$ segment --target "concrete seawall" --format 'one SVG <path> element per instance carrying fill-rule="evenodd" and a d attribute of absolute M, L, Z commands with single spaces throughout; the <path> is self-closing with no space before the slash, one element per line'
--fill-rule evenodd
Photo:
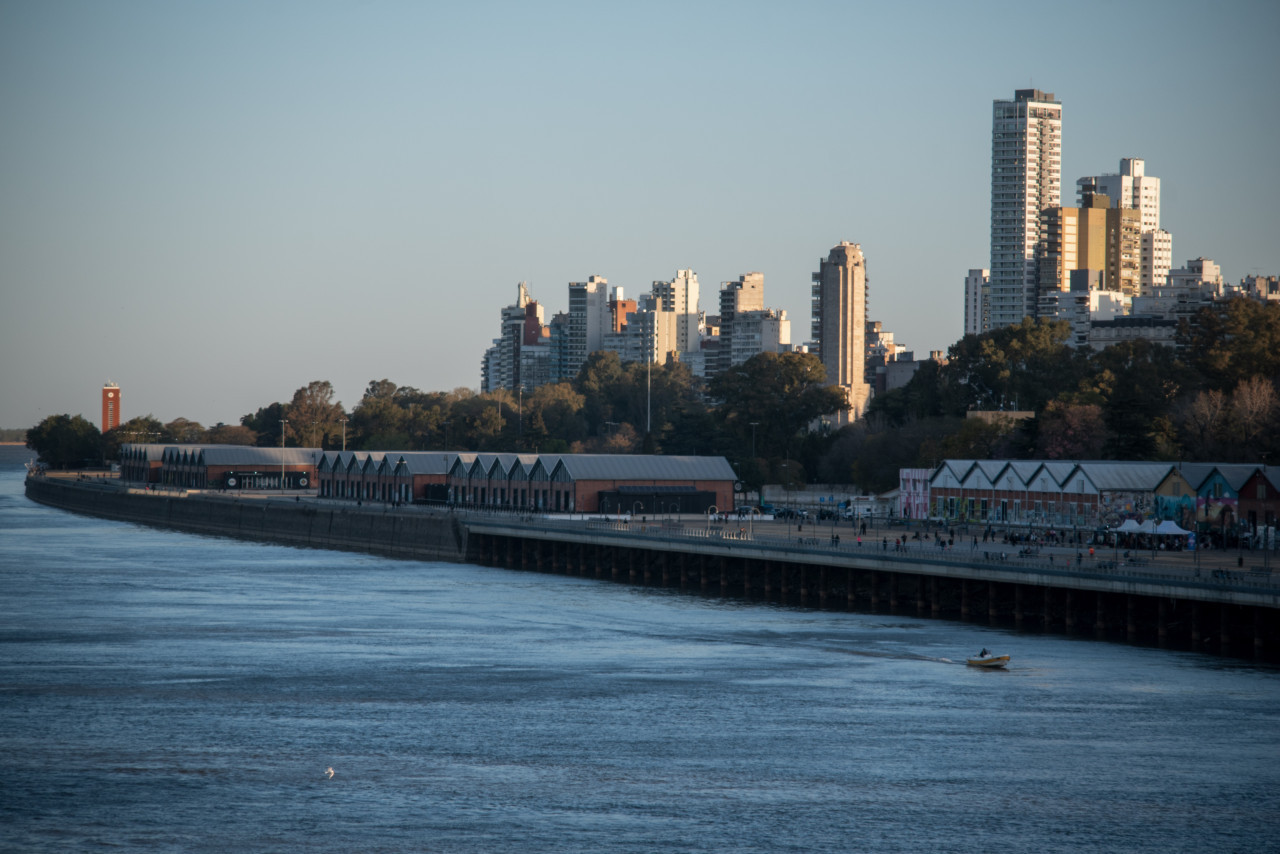
<path fill-rule="evenodd" d="M 115 484 L 69 481 L 54 477 L 28 478 L 25 494 L 38 503 L 88 515 L 191 532 L 297 546 L 355 551 L 416 560 L 464 561 L 467 551 L 467 530 L 452 514 L 418 508 L 395 510 L 383 507 L 319 506 L 310 501 L 298 502 L 276 499 L 246 499 L 215 494 L 170 495 L 117 489 Z"/>

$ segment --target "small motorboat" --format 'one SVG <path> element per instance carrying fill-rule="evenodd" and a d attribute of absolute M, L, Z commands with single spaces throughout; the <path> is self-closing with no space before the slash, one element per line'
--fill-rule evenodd
<path fill-rule="evenodd" d="M 998 656 L 990 654 L 985 648 L 978 656 L 966 659 L 967 665 L 977 667 L 993 669 L 1003 668 L 1007 666 L 1010 660 L 1010 655 L 1002 655 Z"/>

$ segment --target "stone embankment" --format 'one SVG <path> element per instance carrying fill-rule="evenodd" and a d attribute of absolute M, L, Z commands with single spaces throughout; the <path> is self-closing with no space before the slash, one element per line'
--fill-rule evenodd
<path fill-rule="evenodd" d="M 421 508 L 366 507 L 304 500 L 248 498 L 212 493 L 169 493 L 121 489 L 116 482 L 77 481 L 55 477 L 27 478 L 26 495 L 38 503 L 88 515 L 197 533 L 298 546 L 355 551 L 416 560 L 462 561 L 467 553 L 467 530 L 451 513 Z"/>

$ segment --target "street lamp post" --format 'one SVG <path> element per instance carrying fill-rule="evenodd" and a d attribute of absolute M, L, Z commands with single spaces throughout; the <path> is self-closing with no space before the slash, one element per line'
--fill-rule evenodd
<path fill-rule="evenodd" d="M 281 445 L 282 450 L 281 463 L 281 490 L 283 494 L 285 487 L 285 460 L 284 456 L 286 428 L 288 423 L 286 419 L 281 419 L 280 422 L 282 426 Z"/>
<path fill-rule="evenodd" d="M 345 452 L 346 430 L 347 418 L 341 419 L 342 427 L 342 451 Z"/>

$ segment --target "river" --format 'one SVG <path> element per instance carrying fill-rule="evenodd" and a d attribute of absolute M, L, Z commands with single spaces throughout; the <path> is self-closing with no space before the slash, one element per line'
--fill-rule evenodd
<path fill-rule="evenodd" d="M 0 849 L 21 851 L 704 852 L 987 852 L 1273 852 L 1280 837 L 1280 670 L 1217 657 L 897 616 L 809 611 L 572 578 L 439 563 L 418 563 L 195 536 L 82 517 L 35 505 L 22 495 L 23 449 L 0 448 Z M 957 663 L 983 646 L 1014 656 L 1008 672 L 984 672 Z"/>

